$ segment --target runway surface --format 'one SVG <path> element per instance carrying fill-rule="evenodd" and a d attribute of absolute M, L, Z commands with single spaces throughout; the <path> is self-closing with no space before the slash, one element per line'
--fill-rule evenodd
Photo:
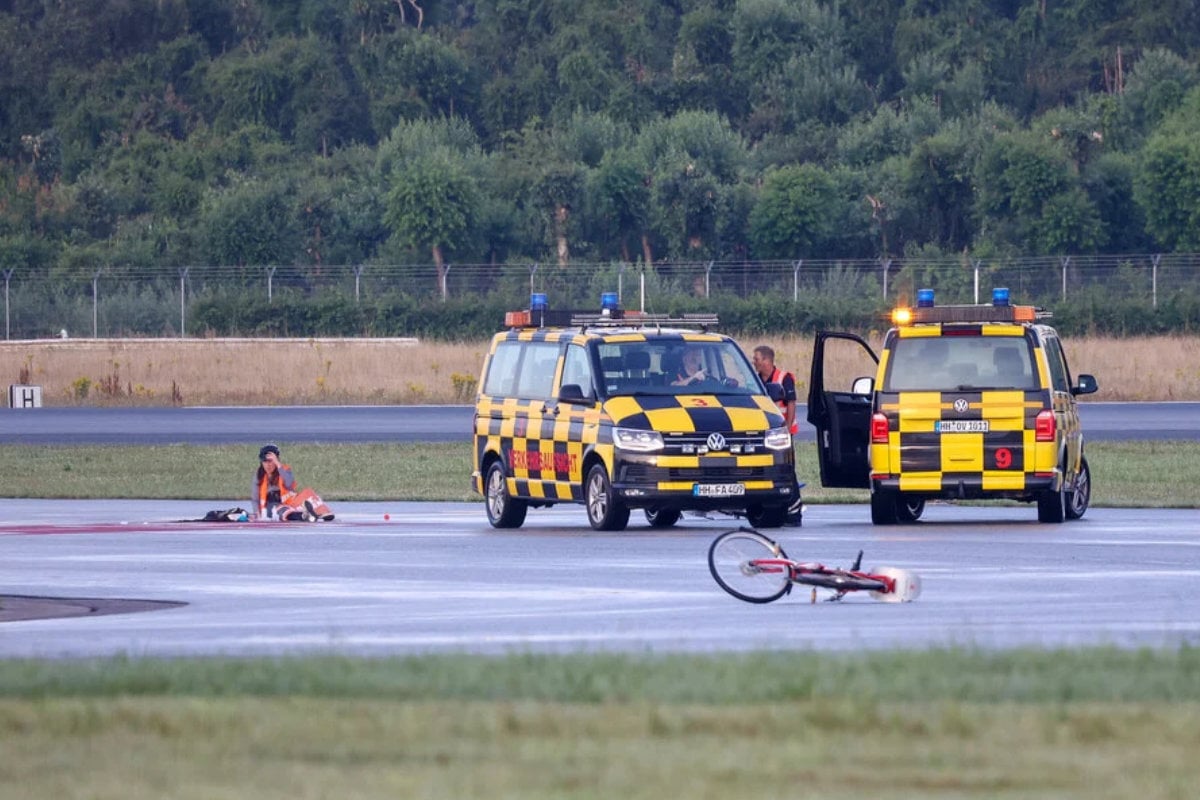
<path fill-rule="evenodd" d="M 774 605 L 750 606 L 723 593 L 709 575 L 705 557 L 711 540 L 735 521 L 686 519 L 675 530 L 651 531 L 636 515 L 625 533 L 591 532 L 578 506 L 531 511 L 525 528 L 504 533 L 489 528 L 481 503 L 341 503 L 335 523 L 176 523 L 235 502 L 5 500 L 6 521 L 0 524 L 0 590 L 16 604 L 75 597 L 72 616 L 0 623 L 0 657 L 191 656 L 338 653 L 379 656 L 433 652 L 710 652 L 761 649 L 842 651 L 851 648 L 1150 646 L 1200 645 L 1200 515 L 1194 511 L 1091 509 L 1083 520 L 1059 525 L 1038 525 L 1035 508 L 931 505 L 921 524 L 874 528 L 866 506 L 811 506 L 802 528 L 780 530 L 777 536 L 792 557 L 846 566 L 864 548 L 864 566 L 898 566 L 920 573 L 925 591 L 914 604 L 883 604 L 855 594 L 840 603 L 816 602 L 803 586 Z M 135 604 L 114 613 L 107 603 L 119 600 Z"/>

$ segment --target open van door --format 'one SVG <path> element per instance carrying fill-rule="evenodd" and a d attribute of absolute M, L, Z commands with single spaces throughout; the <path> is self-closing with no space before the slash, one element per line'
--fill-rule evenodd
<path fill-rule="evenodd" d="M 868 343 L 859 336 L 849 333 L 821 331 L 817 333 L 813 352 L 807 404 L 807 419 L 816 429 L 821 485 L 832 488 L 869 488 L 869 441 L 875 370 L 870 377 L 871 390 L 863 392 L 865 381 L 855 380 L 855 387 L 847 386 L 844 391 L 836 391 L 826 386 L 826 370 L 827 345 L 830 340 L 844 340 L 857 344 L 869 355 L 872 363 L 877 366 L 879 359 Z"/>

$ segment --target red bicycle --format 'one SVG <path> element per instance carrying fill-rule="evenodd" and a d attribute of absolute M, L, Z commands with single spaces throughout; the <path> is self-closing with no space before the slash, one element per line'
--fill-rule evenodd
<path fill-rule="evenodd" d="M 812 599 L 815 603 L 817 587 L 834 592 L 827 600 L 839 602 L 848 592 L 867 591 L 874 599 L 886 602 L 911 602 L 919 596 L 922 584 L 918 575 L 909 570 L 887 567 L 866 571 L 861 570 L 862 550 L 850 569 L 830 567 L 814 562 L 798 562 L 790 559 L 778 543 L 753 529 L 741 527 L 723 533 L 715 539 L 709 549 L 708 560 L 710 571 L 717 583 L 732 596 L 749 603 L 770 603 L 789 593 L 793 585 L 800 584 L 814 587 Z"/>

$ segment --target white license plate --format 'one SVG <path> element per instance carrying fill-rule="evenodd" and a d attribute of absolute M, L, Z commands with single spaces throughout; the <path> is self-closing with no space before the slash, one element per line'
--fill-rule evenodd
<path fill-rule="evenodd" d="M 707 497 L 719 497 L 740 496 L 745 494 L 745 484 L 737 483 L 731 484 L 698 484 L 694 485 L 693 492 L 694 496 Z"/>
<path fill-rule="evenodd" d="M 936 423 L 935 427 L 935 431 L 939 433 L 977 433 L 989 431 L 989 420 L 944 420 Z"/>

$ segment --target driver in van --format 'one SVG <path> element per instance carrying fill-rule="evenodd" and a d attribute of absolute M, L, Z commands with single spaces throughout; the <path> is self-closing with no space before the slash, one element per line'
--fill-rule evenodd
<path fill-rule="evenodd" d="M 704 361 L 702 351 L 697 347 L 689 347 L 684 352 L 681 367 L 672 385 L 685 385 L 703 380 L 707 377 L 704 367 Z"/>

